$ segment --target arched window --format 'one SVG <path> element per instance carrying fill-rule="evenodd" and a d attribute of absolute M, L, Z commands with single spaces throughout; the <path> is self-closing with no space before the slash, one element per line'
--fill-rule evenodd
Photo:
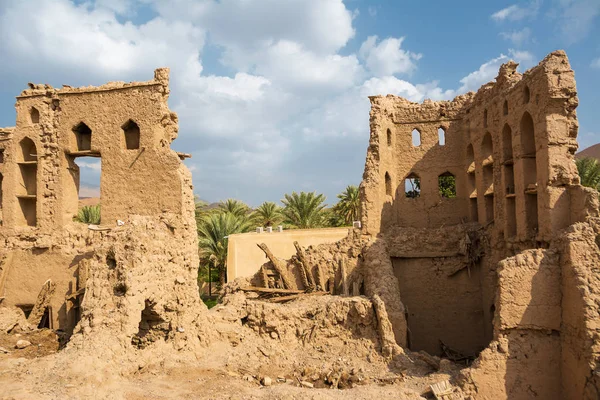
<path fill-rule="evenodd" d="M 525 86 L 523 92 L 523 104 L 525 104 L 529 103 L 530 99 L 530 90 L 528 86 Z"/>
<path fill-rule="evenodd" d="M 420 185 L 420 178 L 414 173 L 410 173 L 405 179 L 405 196 L 408 198 L 415 198 L 420 197 L 421 188 Z"/>
<path fill-rule="evenodd" d="M 483 127 L 486 128 L 487 128 L 488 124 L 488 113 L 487 109 L 485 109 L 483 115 Z"/>
<path fill-rule="evenodd" d="M 448 171 L 438 176 L 438 187 L 441 197 L 446 198 L 456 198 L 456 181 L 455 176 Z"/>
<path fill-rule="evenodd" d="M 32 107 L 30 111 L 30 118 L 32 123 L 35 124 L 39 123 L 39 116 L 40 118 L 39 111 L 34 107 Z"/>
<path fill-rule="evenodd" d="M 507 100 L 505 100 L 503 106 L 503 115 L 506 116 L 508 115 L 508 104 Z"/>
<path fill-rule="evenodd" d="M 522 177 L 525 190 L 525 204 L 526 234 L 533 238 L 537 233 L 538 228 L 537 201 L 537 176 L 536 153 L 536 147 L 534 121 L 529 113 L 525 112 L 522 117 L 520 124 L 520 134 L 521 148 L 522 168 L 523 172 Z"/>
<path fill-rule="evenodd" d="M 72 129 L 75 135 L 77 147 L 77 151 L 84 151 L 91 150 L 92 130 L 83 122 L 81 122 Z"/>
<path fill-rule="evenodd" d="M 415 128 L 412 132 L 412 145 L 415 147 L 417 147 L 421 145 L 421 134 L 419 130 Z"/>
<path fill-rule="evenodd" d="M 392 195 L 392 185 L 391 178 L 388 172 L 386 172 L 385 177 L 385 181 L 386 195 Z"/>
<path fill-rule="evenodd" d="M 392 133 L 390 129 L 388 127 L 387 132 L 387 144 L 388 146 L 392 146 Z"/>
<path fill-rule="evenodd" d="M 140 145 L 140 131 L 139 127 L 136 122 L 130 119 L 121 127 L 124 133 L 125 143 L 126 149 L 139 149 Z"/>
<path fill-rule="evenodd" d="M 443 127 L 439 127 L 438 130 L 438 143 L 440 146 L 444 146 L 445 144 L 445 131 Z"/>
<path fill-rule="evenodd" d="M 21 156 L 20 161 L 26 162 L 31 161 L 37 161 L 37 152 L 35 143 L 30 138 L 26 137 L 21 140 L 20 144 L 21 150 Z"/>

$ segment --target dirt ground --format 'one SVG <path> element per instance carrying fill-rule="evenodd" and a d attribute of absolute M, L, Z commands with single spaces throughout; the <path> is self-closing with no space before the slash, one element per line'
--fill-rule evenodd
<path fill-rule="evenodd" d="M 174 398 L 189 399 L 409 399 L 428 398 L 429 385 L 456 377 L 460 372 L 460 366 L 447 360 L 415 353 L 404 354 L 401 349 L 393 356 L 382 356 L 378 337 L 374 328 L 376 321 L 369 301 L 363 297 L 345 298 L 330 296 L 293 302 L 285 306 L 258 301 L 247 301 L 240 295 L 241 305 L 217 306 L 208 312 L 208 321 L 213 335 L 207 347 L 195 352 L 176 352 L 167 342 L 155 343 L 147 349 L 138 350 L 130 346 L 120 354 L 111 347 L 97 351 L 90 351 L 72 346 L 59 350 L 58 336 L 49 329 L 0 335 L 0 346 L 8 352 L 0 351 L 0 399 L 170 399 Z M 15 349 L 16 342 L 22 339 L 32 343 L 26 349 Z"/>

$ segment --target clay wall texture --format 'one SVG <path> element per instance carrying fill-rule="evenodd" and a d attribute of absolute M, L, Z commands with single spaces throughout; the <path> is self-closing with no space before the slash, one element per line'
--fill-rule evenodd
<path fill-rule="evenodd" d="M 169 92 L 169 69 L 156 69 L 152 81 L 131 83 L 113 82 L 97 87 L 74 88 L 67 85 L 58 90 L 49 86 L 32 84 L 16 98 L 16 127 L 0 129 L 0 188 L 2 221 L 0 227 L 0 295 L 3 306 L 33 305 L 43 284 L 49 278 L 57 286 L 51 302 L 53 328 L 70 334 L 80 318 L 99 321 L 107 313 L 128 309 L 120 319 L 108 319 L 128 332 L 127 341 L 139 328 L 142 309 L 170 324 L 171 313 L 179 307 L 170 296 L 190 297 L 191 304 L 197 304 L 197 243 L 191 175 L 170 145 L 177 135 L 177 116 L 169 110 L 167 103 Z M 80 157 L 98 157 L 101 161 L 100 203 L 101 207 L 101 227 L 89 230 L 87 225 L 73 220 L 78 211 L 79 171 L 76 161 Z M 93 286 L 94 278 L 102 291 L 89 293 L 87 285 Z M 151 274 L 173 275 L 167 280 Z M 95 330 L 83 322 L 79 329 Z M 101 294 L 115 296 L 108 302 Z"/>
<path fill-rule="evenodd" d="M 440 341 L 463 354 L 480 354 L 473 367 L 464 373 L 463 389 L 477 398 L 490 399 L 504 398 L 593 399 L 600 393 L 597 376 L 598 335 L 596 297 L 598 248 L 597 238 L 598 193 L 580 186 L 574 158 L 578 125 L 575 110 L 578 102 L 574 76 L 565 53 L 559 50 L 547 56 L 539 65 L 521 74 L 513 61 L 502 66 L 495 81 L 482 86 L 477 93 L 468 93 L 449 101 L 414 103 L 392 95 L 371 97 L 371 133 L 361 188 L 362 233 L 380 243 L 391 259 L 402 305 L 406 308 L 407 341 L 411 350 L 425 350 L 431 354 L 443 355 Z M 438 188 L 438 176 L 455 176 L 456 197 L 443 197 Z M 406 193 L 405 178 L 420 178 L 420 194 Z M 418 130 L 421 142 L 413 141 L 413 131 Z M 444 141 L 438 141 L 440 129 L 444 132 Z"/>

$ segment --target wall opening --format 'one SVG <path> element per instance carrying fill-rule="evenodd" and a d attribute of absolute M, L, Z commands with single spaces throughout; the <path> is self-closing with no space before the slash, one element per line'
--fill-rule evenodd
<path fill-rule="evenodd" d="M 523 103 L 525 104 L 529 103 L 530 99 L 530 90 L 528 86 L 525 86 L 523 92 Z"/>
<path fill-rule="evenodd" d="M 485 200 L 486 218 L 486 222 L 492 222 L 494 219 L 494 198 L 493 194 L 489 194 L 491 195 L 486 195 L 484 196 Z"/>
<path fill-rule="evenodd" d="M 52 321 L 52 308 L 51 306 L 47 306 L 44 310 L 44 312 L 40 321 L 37 328 L 40 329 L 46 328 L 51 330 L 53 326 Z"/>
<path fill-rule="evenodd" d="M 446 198 L 456 198 L 456 180 L 454 175 L 450 172 L 446 172 L 438 176 L 438 186 L 439 192 L 441 197 Z"/>
<path fill-rule="evenodd" d="M 509 112 L 508 109 L 508 104 L 507 100 L 505 100 L 503 106 L 503 115 L 506 116 L 507 116 Z"/>
<path fill-rule="evenodd" d="M 392 133 L 390 129 L 388 127 L 387 132 L 387 145 L 391 147 L 392 145 Z"/>
<path fill-rule="evenodd" d="M 77 151 L 87 151 L 91 150 L 92 135 L 92 131 L 85 123 L 81 122 L 73 128 L 73 133 L 74 131 L 76 141 Z"/>
<path fill-rule="evenodd" d="M 478 209 L 477 198 L 475 197 L 469 199 L 470 215 L 472 223 L 473 222 L 478 222 Z"/>
<path fill-rule="evenodd" d="M 412 145 L 415 147 L 419 147 L 421 144 L 421 134 L 419 130 L 415 128 L 412 132 Z"/>
<path fill-rule="evenodd" d="M 525 111 L 520 123 L 521 151 L 523 178 L 523 186 L 525 190 L 525 206 L 526 234 L 529 238 L 537 236 L 538 226 L 537 195 L 537 176 L 536 153 L 535 135 L 533 119 L 529 113 Z"/>
<path fill-rule="evenodd" d="M 481 268 L 463 268 L 462 271 L 450 277 L 439 271 L 451 271 L 464 266 L 465 260 L 459 257 L 423 258 L 403 258 L 391 257 L 394 273 L 398 280 L 403 303 L 406 307 L 407 322 L 410 333 L 409 348 L 413 351 L 423 350 L 432 355 L 444 356 L 443 344 L 467 356 L 474 357 L 489 343 L 485 335 L 487 321 L 484 316 L 480 282 Z"/>
<path fill-rule="evenodd" d="M 420 183 L 420 179 L 417 174 L 411 173 L 405 179 L 405 197 L 410 198 L 415 198 L 420 197 L 421 188 Z"/>
<path fill-rule="evenodd" d="M 438 143 L 440 146 L 444 146 L 445 144 L 445 131 L 443 127 L 439 127 L 441 128 L 438 128 Z"/>
<path fill-rule="evenodd" d="M 145 307 L 142 312 L 137 334 L 132 337 L 132 344 L 141 349 L 158 340 L 165 340 L 168 336 L 170 324 L 163 319 L 156 309 L 156 303 L 149 300 L 145 300 Z"/>
<path fill-rule="evenodd" d="M 482 163 L 483 171 L 484 195 L 488 195 L 493 194 L 493 169 L 494 165 L 493 154 L 493 145 L 491 135 L 488 131 L 484 136 L 482 143 L 482 155 L 483 159 Z"/>
<path fill-rule="evenodd" d="M 469 202 L 471 221 L 478 222 L 478 207 L 477 202 L 476 179 L 476 169 L 474 159 L 474 152 L 473 145 L 469 144 L 466 151 L 467 173 L 466 186 L 467 194 L 469 198 Z"/>
<path fill-rule="evenodd" d="M 0 149 L 0 163 L 4 163 L 4 154 L 5 150 L 4 149 Z"/>
<path fill-rule="evenodd" d="M 20 152 L 18 153 L 19 179 L 19 183 L 16 191 L 19 204 L 20 212 L 17 219 L 18 225 L 36 226 L 37 222 L 37 172 L 38 168 L 37 161 L 37 152 L 35 143 L 30 138 L 24 137 L 20 143 Z"/>
<path fill-rule="evenodd" d="M 392 185 L 391 178 L 388 172 L 386 172 L 385 177 L 385 183 L 386 195 L 392 196 Z"/>
<path fill-rule="evenodd" d="M 139 149 L 140 145 L 140 129 L 136 122 L 130 119 L 121 127 L 124 133 L 125 145 L 126 149 Z"/>
<path fill-rule="evenodd" d="M 101 221 L 101 211 L 100 202 L 102 167 L 101 157 L 83 156 L 72 156 L 69 169 L 73 180 L 73 186 L 76 190 L 70 195 L 74 197 L 71 201 L 74 206 L 77 210 L 77 216 L 79 221 L 98 225 Z"/>
<path fill-rule="evenodd" d="M 485 109 L 483 115 L 483 127 L 486 128 L 488 127 L 488 113 L 487 109 Z"/>
<path fill-rule="evenodd" d="M 516 208 L 514 174 L 513 149 L 512 146 L 512 131 L 509 125 L 505 123 L 502 133 L 503 159 L 503 182 L 505 201 L 505 228 L 504 233 L 506 239 L 514 237 L 516 234 Z"/>
<path fill-rule="evenodd" d="M 30 111 L 30 117 L 31 123 L 35 124 L 39 123 L 40 114 L 36 107 L 32 107 Z"/>
<path fill-rule="evenodd" d="M 512 132 L 510 126 L 506 123 L 503 128 L 502 134 L 503 154 L 503 162 L 512 161 L 513 157 L 512 142 Z"/>

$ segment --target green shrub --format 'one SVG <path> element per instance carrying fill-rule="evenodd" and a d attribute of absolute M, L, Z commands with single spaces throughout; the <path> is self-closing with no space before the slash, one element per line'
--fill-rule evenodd
<path fill-rule="evenodd" d="M 209 309 L 215 306 L 218 302 L 216 298 L 203 297 L 202 299 L 205 304 Z"/>
<path fill-rule="evenodd" d="M 100 224 L 101 218 L 101 212 L 100 205 L 92 205 L 90 206 L 85 206 L 81 208 L 78 212 L 77 216 L 75 218 L 76 221 L 84 223 L 93 224 Z"/>

